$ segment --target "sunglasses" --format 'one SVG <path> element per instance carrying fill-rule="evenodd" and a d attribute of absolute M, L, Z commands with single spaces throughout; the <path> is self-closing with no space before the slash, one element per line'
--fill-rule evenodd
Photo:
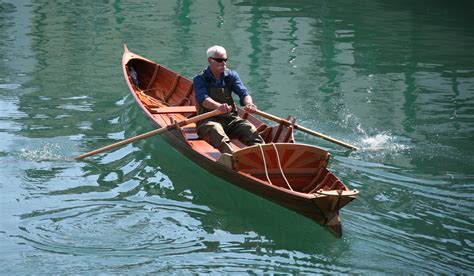
<path fill-rule="evenodd" d="M 211 59 L 212 59 L 219 63 L 226 62 L 227 62 L 228 59 L 226 58 L 217 58 L 211 57 Z"/>

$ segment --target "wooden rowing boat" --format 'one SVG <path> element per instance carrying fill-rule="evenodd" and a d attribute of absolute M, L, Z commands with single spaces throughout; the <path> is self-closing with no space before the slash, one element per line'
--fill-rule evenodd
<path fill-rule="evenodd" d="M 184 126 L 176 123 L 197 115 L 192 81 L 159 64 L 133 53 L 125 45 L 122 61 L 122 69 L 129 88 L 136 101 L 151 122 L 158 128 L 163 128 L 176 125 L 174 129 L 162 133 L 165 140 L 188 158 L 215 175 L 235 185 L 305 216 L 324 226 L 337 237 L 341 237 L 342 233 L 339 210 L 357 197 L 358 191 L 348 189 L 327 167 L 330 155 L 327 151 L 318 147 L 295 142 L 293 133 L 294 125 L 281 123 L 271 126 L 238 108 L 239 116 L 248 120 L 255 125 L 266 143 L 262 145 L 247 147 L 235 139 L 231 141 L 235 151 L 232 155 L 223 154 L 197 136 L 195 123 Z M 295 122 L 291 117 L 284 122 Z"/>

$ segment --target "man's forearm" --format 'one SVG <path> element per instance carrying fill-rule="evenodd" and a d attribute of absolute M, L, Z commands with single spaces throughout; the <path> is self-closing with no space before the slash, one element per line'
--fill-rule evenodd
<path fill-rule="evenodd" d="M 246 95 L 248 96 L 245 96 L 243 101 L 244 105 L 245 106 L 249 104 L 253 104 L 252 97 L 250 95 Z"/>
<path fill-rule="evenodd" d="M 202 103 L 202 107 L 203 106 L 208 109 L 215 110 L 213 109 L 218 109 L 218 108 L 221 104 L 215 101 L 209 97 L 206 97 Z"/>

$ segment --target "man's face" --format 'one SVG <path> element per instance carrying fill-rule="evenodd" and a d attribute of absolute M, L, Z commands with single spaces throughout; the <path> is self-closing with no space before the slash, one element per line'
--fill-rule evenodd
<path fill-rule="evenodd" d="M 214 57 L 208 58 L 208 61 L 212 71 L 221 74 L 225 71 L 226 68 L 227 56 L 225 53 L 216 53 Z"/>

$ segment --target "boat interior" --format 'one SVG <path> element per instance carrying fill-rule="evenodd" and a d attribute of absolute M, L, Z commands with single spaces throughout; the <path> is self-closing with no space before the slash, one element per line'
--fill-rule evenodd
<path fill-rule="evenodd" d="M 196 115 L 196 105 L 193 90 L 192 81 L 166 68 L 154 63 L 148 62 L 138 59 L 131 59 L 127 65 L 128 74 L 130 79 L 130 83 L 134 85 L 134 90 L 137 96 L 150 113 L 161 123 L 168 125 Z M 239 116 L 248 120 L 255 125 L 266 143 L 294 143 L 293 128 L 282 123 L 272 127 L 255 118 L 255 117 L 239 108 Z M 184 134 L 187 140 L 196 140 L 197 136 L 195 130 L 195 125 L 189 125 L 182 128 Z M 244 147 L 246 147 L 234 139 L 233 146 L 236 150 Z M 289 121 L 294 122 L 294 118 L 288 118 Z"/>

